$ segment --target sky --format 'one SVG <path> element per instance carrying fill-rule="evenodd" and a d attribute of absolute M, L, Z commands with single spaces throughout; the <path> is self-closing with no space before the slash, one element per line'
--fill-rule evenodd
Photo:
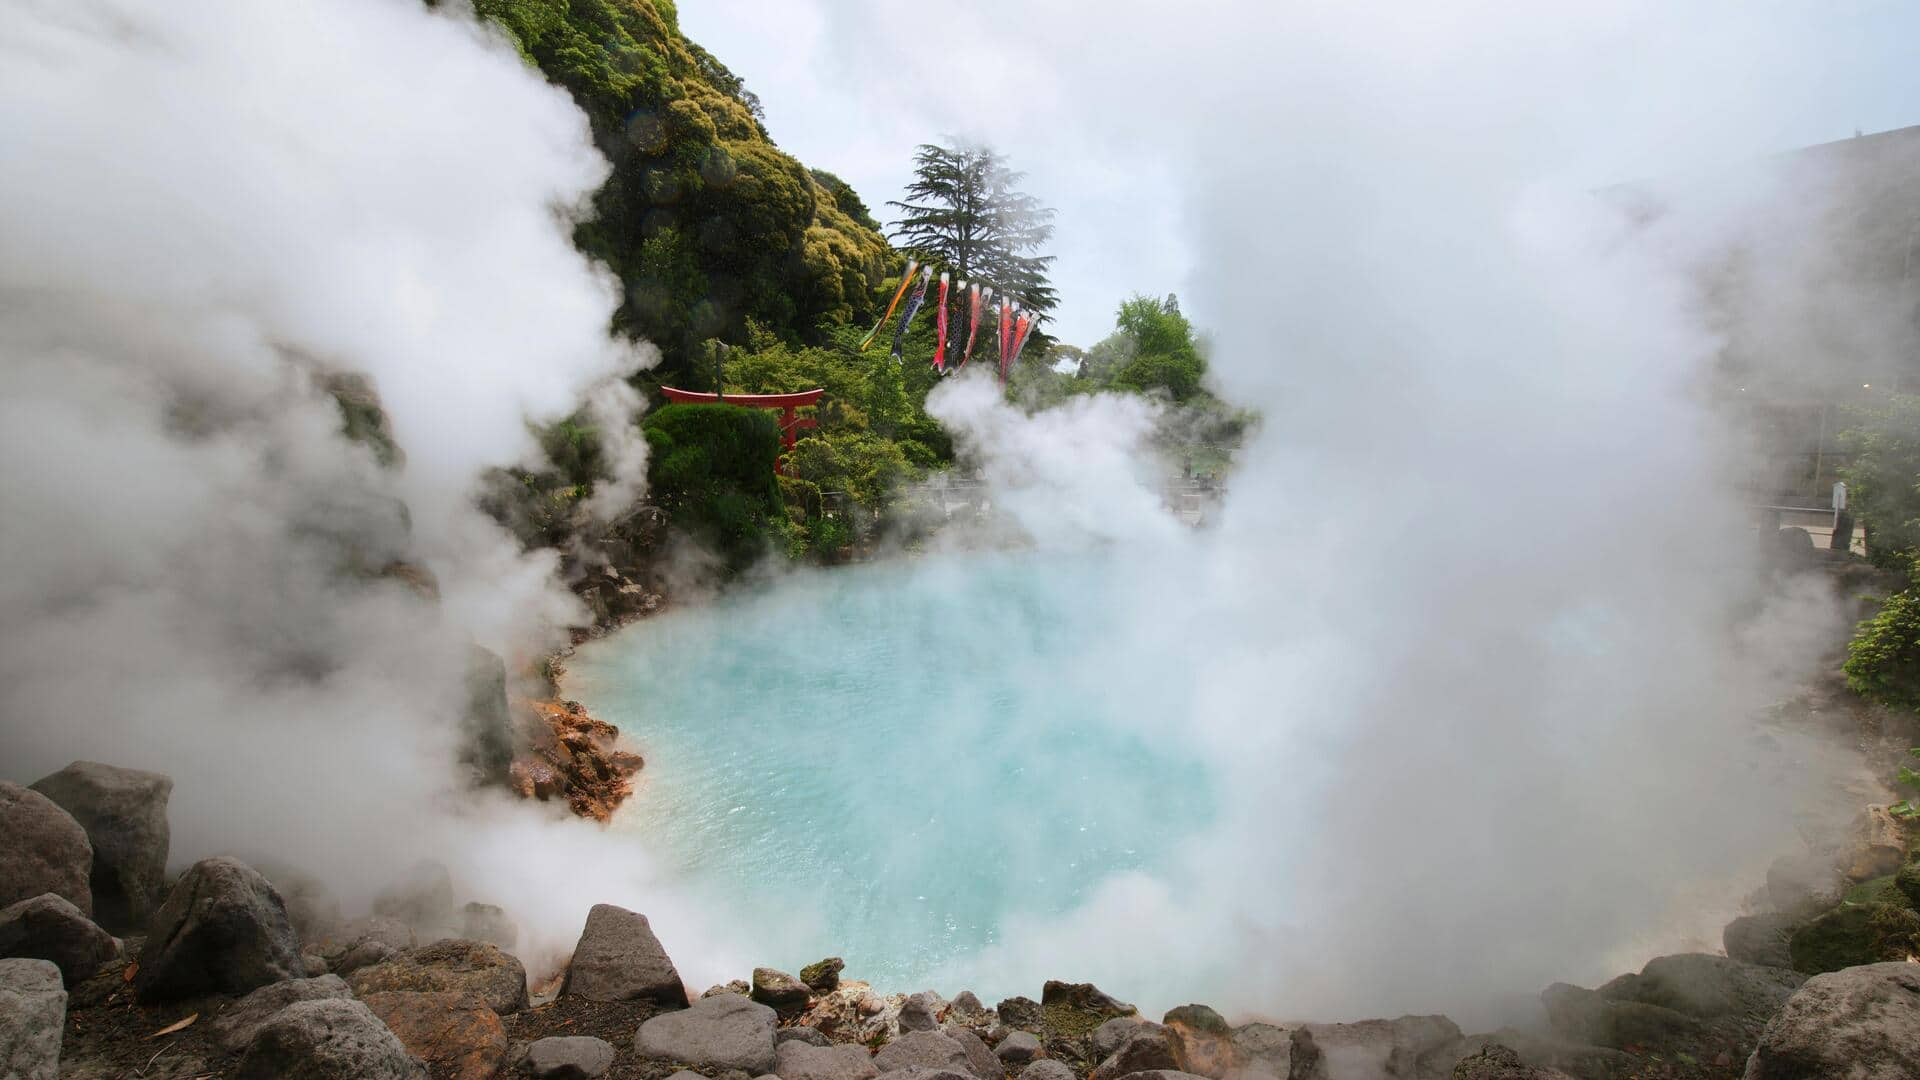
<path fill-rule="evenodd" d="M 1314 24 L 1305 4 L 1237 5 L 1214 0 L 1185 8 L 1172 26 L 1165 6 L 1123 0 L 1098 7 L 996 0 L 968 5 L 982 27 L 1006 27 L 962 40 L 928 20 L 925 7 L 858 0 L 684 0 L 679 7 L 682 30 L 726 63 L 761 98 L 772 138 L 808 165 L 833 171 L 850 182 L 884 223 L 909 180 L 915 145 L 953 135 L 988 141 L 1029 174 L 1026 189 L 1060 210 L 1052 252 L 1061 299 L 1054 330 L 1066 342 L 1089 346 L 1111 331 L 1114 308 L 1131 293 L 1191 292 L 1196 260 L 1184 192 L 1192 183 L 1163 116 L 1142 98 L 1191 99 L 1211 66 L 1206 59 L 1181 68 L 1181 55 L 1214 57 L 1238 38 L 1254 44 L 1287 37 L 1291 23 Z M 1615 84 L 1584 84 L 1545 104 L 1568 135 L 1555 179 L 1594 186 L 1751 157 L 1920 122 L 1920 65 L 1911 64 L 1910 42 L 1920 39 L 1920 6 L 1885 3 L 1642 5 L 1628 2 L 1603 19 L 1566 18 L 1564 40 L 1541 42 L 1541 52 L 1592 45 L 1622 51 Z M 1595 113 L 1614 123 L 1616 107 L 1633 96 L 1645 62 L 1658 69 L 1663 57 L 1697 72 L 1684 100 L 1634 105 L 1646 111 L 1644 130 L 1585 146 L 1576 135 Z M 1383 48 L 1396 48 L 1395 34 L 1445 35 L 1447 16 L 1398 12 L 1379 4 Z M 1676 24 L 1712 24 L 1720 30 L 1706 50 Z M 1185 294 L 1182 305 L 1206 324 L 1207 298 Z M 1738 107 L 1758 94 L 1773 104 L 1763 117 Z M 1486 3 L 1455 3 L 1441 6 L 1466 19 Z"/>

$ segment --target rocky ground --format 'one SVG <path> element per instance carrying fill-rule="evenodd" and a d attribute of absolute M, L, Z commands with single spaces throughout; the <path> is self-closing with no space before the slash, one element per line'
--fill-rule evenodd
<path fill-rule="evenodd" d="M 1920 860 L 1902 821 L 1874 807 L 1841 842 L 1779 862 L 1766 885 L 1767 908 L 1728 925 L 1725 954 L 1667 955 L 1593 990 L 1557 984 L 1542 993 L 1543 1022 L 1533 1029 L 1470 1034 L 1438 1014 L 1340 1024 L 1232 1022 L 1204 1004 L 1182 1005 L 1155 1022 L 1089 984 L 1047 982 L 1037 1000 L 1016 996 L 989 1007 L 971 994 L 880 994 L 828 958 L 793 975 L 762 968 L 743 981 L 692 994 L 643 915 L 606 904 L 592 908 L 563 975 L 530 987 L 509 914 L 480 902 L 458 905 L 445 871 L 427 864 L 380 896 L 366 915 L 343 919 L 317 884 L 285 870 L 269 876 L 233 858 L 206 858 L 167 882 L 169 779 L 158 774 L 80 762 L 29 787 L 0 785 L 0 1074 L 25 1078 L 487 1078 L 508 1076 L 744 1080 L 1124 1080 L 1549 1080 L 1553 1078 L 1920 1077 Z"/>

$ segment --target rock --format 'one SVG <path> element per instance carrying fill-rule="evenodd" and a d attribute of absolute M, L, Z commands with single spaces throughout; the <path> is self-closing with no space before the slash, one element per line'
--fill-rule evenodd
<path fill-rule="evenodd" d="M 1636 1001 L 1667 1008 L 1701 1019 L 1731 1016 L 1764 1019 L 1772 1016 L 1805 980 L 1805 976 L 1786 969 L 1755 966 L 1715 955 L 1694 953 L 1659 957 L 1649 962 L 1638 975 L 1621 976 L 1598 989 L 1599 995 L 1614 1000 Z"/>
<path fill-rule="evenodd" d="M 281 1010 L 297 1002 L 328 999 L 349 1000 L 352 995 L 346 983 L 334 974 L 319 977 L 287 980 L 263 986 L 228 1005 L 213 1020 L 209 1028 L 220 1046 L 231 1053 L 241 1052 L 252 1042 L 262 1024 Z"/>
<path fill-rule="evenodd" d="M 881 1073 L 876 1080 L 974 1080 L 971 1074 L 964 1071 L 952 1069 L 938 1069 L 915 1066 Z"/>
<path fill-rule="evenodd" d="M 675 967 L 651 929 L 645 916 L 613 905 L 599 903 L 591 909 L 573 955 L 562 993 L 599 1001 L 649 1000 L 674 1010 L 687 1006 L 687 992 Z"/>
<path fill-rule="evenodd" d="M 424 860 L 412 866 L 401 880 L 380 894 L 373 902 L 373 914 L 398 921 L 413 929 L 420 940 L 431 942 L 456 932 L 452 884 L 449 872 L 445 866 L 433 860 Z"/>
<path fill-rule="evenodd" d="M 1805 912 L 1834 904 L 1844 890 L 1844 881 L 1830 859 L 1813 853 L 1797 854 L 1774 860 L 1767 871 L 1766 882 L 1768 896 L 1776 909 L 1789 913 Z"/>
<path fill-rule="evenodd" d="M 1026 1031 L 1014 1031 L 1007 1035 L 994 1050 L 996 1055 L 1007 1068 L 1014 1069 L 1021 1068 L 1038 1058 L 1042 1052 L 1042 1045 L 1038 1037 Z"/>
<path fill-rule="evenodd" d="M 775 1060 L 775 1038 L 776 1014 L 771 1008 L 734 993 L 700 999 L 690 1007 L 653 1016 L 641 1024 L 635 1036 L 635 1050 L 642 1058 L 720 1069 L 742 1069 L 755 1076 L 772 1070 Z"/>
<path fill-rule="evenodd" d="M 908 996 L 900 1007 L 897 1018 L 898 1027 L 902 1031 L 932 1031 L 938 1028 L 936 996 L 925 992 Z"/>
<path fill-rule="evenodd" d="M 1295 1054 L 1305 1061 L 1322 1060 L 1327 1074 L 1335 1080 L 1350 1076 L 1379 1075 L 1398 1078 L 1445 1076 L 1466 1050 L 1459 1027 L 1443 1015 L 1408 1016 L 1390 1020 L 1378 1019 L 1342 1024 L 1306 1024 L 1299 1030 L 1305 1037 L 1296 1036 Z M 1293 1071 L 1294 1080 L 1311 1076 L 1311 1065 Z"/>
<path fill-rule="evenodd" d="M 1841 858 L 1841 867 L 1846 877 L 1853 882 L 1861 882 L 1896 873 L 1906 860 L 1907 843 L 1903 826 L 1887 806 L 1873 805 L 1866 808 L 1856 817 Z"/>
<path fill-rule="evenodd" d="M 1205 1005 L 1189 1004 L 1168 1011 L 1163 1020 L 1178 1067 L 1182 1071 L 1220 1080 L 1236 1062 L 1231 1028 L 1218 1012 Z"/>
<path fill-rule="evenodd" d="M 836 988 L 840 980 L 840 975 L 845 967 L 844 960 L 838 957 L 829 957 L 802 967 L 799 979 L 816 992 L 827 992 Z"/>
<path fill-rule="evenodd" d="M 1039 1033 L 1043 1029 L 1045 1021 L 1044 1013 L 1040 1004 L 1022 996 L 1015 996 L 1001 1001 L 996 1007 L 996 1012 L 1001 1022 L 1010 1027 Z"/>
<path fill-rule="evenodd" d="M 969 990 L 962 990 L 950 1003 L 951 1009 L 955 1012 L 971 1017 L 984 1017 L 989 1011 L 975 994 Z"/>
<path fill-rule="evenodd" d="M 1906 897 L 1908 904 L 1920 909 L 1920 857 L 1916 857 L 1905 864 L 1897 873 L 1894 880 L 1895 887 Z"/>
<path fill-rule="evenodd" d="M 1096 1060 L 1103 1060 L 1118 1050 L 1132 1034 L 1135 1028 L 1150 1022 L 1136 1014 L 1112 1019 L 1101 1024 L 1092 1034 L 1092 1044 Z"/>
<path fill-rule="evenodd" d="M 331 973 L 331 967 L 324 958 L 316 953 L 308 952 L 303 952 L 301 958 L 305 973 L 308 978 L 317 977 Z"/>
<path fill-rule="evenodd" d="M 1561 1037 L 1578 1042 L 1617 1049 L 1633 1046 L 1661 1046 L 1673 1041 L 1698 1035 L 1702 1027 L 1698 1020 L 1672 1009 L 1637 1001 L 1609 999 L 1594 991 L 1565 984 L 1555 984 L 1542 993 L 1541 998 L 1546 1008 L 1550 1028 Z"/>
<path fill-rule="evenodd" d="M 283 1008 L 260 1024 L 234 1075 L 240 1080 L 427 1080 L 427 1070 L 408 1053 L 400 1041 L 362 1002 L 332 998 L 297 1002 Z"/>
<path fill-rule="evenodd" d="M 472 992 L 482 999 L 497 1015 L 510 1015 L 527 1007 L 528 997 L 525 969 L 518 959 L 487 943 L 453 939 L 446 939 L 407 950 L 385 961 L 353 970 L 347 981 L 357 997 L 384 991 L 434 993 Z"/>
<path fill-rule="evenodd" d="M 1024 1068 L 1019 1075 L 1018 1080 L 1078 1080 L 1072 1069 L 1059 1061 L 1051 1059 L 1041 1059 L 1033 1062 Z"/>
<path fill-rule="evenodd" d="M 0 907 L 51 892 L 63 897 L 85 916 L 92 917 L 92 901 L 89 878 L 93 855 L 91 845 L 83 828 L 72 816 L 45 795 L 13 783 L 0 781 Z"/>
<path fill-rule="evenodd" d="M 774 1072 L 783 1080 L 870 1080 L 880 1072 L 866 1049 L 858 1045 L 844 1044 L 819 1047 L 800 1040 L 787 1040 L 777 1046 Z"/>
<path fill-rule="evenodd" d="M 1303 1027 L 1292 1032 L 1289 1065 L 1289 1080 L 1331 1080 L 1329 1066 L 1312 1033 Z"/>
<path fill-rule="evenodd" d="M 1791 967 L 1789 940 L 1792 933 L 1803 921 L 1785 913 L 1765 913 L 1738 917 L 1723 929 L 1723 945 L 1729 958 L 1746 963 L 1775 967 Z"/>
<path fill-rule="evenodd" d="M 1137 1012 L 1134 1006 L 1117 1001 L 1090 983 L 1076 984 L 1050 980 L 1043 985 L 1042 1010 L 1047 1030 L 1052 1034 L 1075 1038 L 1089 1034 L 1103 1022 L 1118 1016 L 1130 1015 Z"/>
<path fill-rule="evenodd" d="M 163 901 L 170 837 L 167 809 L 174 780 L 164 774 L 83 761 L 77 761 L 30 786 L 64 808 L 84 828 L 93 850 L 90 880 L 94 921 L 116 933 L 142 928 Z"/>
<path fill-rule="evenodd" d="M 1132 1080 L 1205 1080 L 1192 1074 L 1170 1069 L 1159 1069 L 1157 1070 L 1145 1070 L 1125 1075 Z"/>
<path fill-rule="evenodd" d="M 462 908 L 460 936 L 465 939 L 485 942 L 510 952 L 517 946 L 519 934 L 517 925 L 498 906 L 470 901 Z"/>
<path fill-rule="evenodd" d="M 702 998 L 731 993 L 749 997 L 751 993 L 751 985 L 745 980 L 735 979 L 723 984 L 716 984 L 701 993 Z"/>
<path fill-rule="evenodd" d="M 1171 1038 L 1165 1028 L 1156 1024 L 1143 1024 L 1134 1029 L 1120 1048 L 1099 1063 L 1090 1073 L 1090 1080 L 1114 1080 L 1134 1073 L 1146 1071 L 1178 1071 Z"/>
<path fill-rule="evenodd" d="M 478 995 L 471 992 L 376 992 L 363 995 L 362 1002 L 393 1032 L 410 1054 L 426 1063 L 436 1078 L 451 1080 L 490 1080 L 504 1070 L 508 1046 L 505 1030 L 498 1015 Z"/>
<path fill-rule="evenodd" d="M 1461 1060 L 1452 1071 L 1452 1080 L 1571 1080 L 1566 1074 L 1555 1069 L 1530 1066 L 1523 1063 L 1519 1054 L 1511 1048 L 1495 1043 L 1483 1045 L 1479 1052 Z"/>
<path fill-rule="evenodd" d="M 316 950 L 329 964 L 335 973 L 345 974 L 341 967 L 345 957 L 362 946 L 370 944 L 382 946 L 385 950 L 377 959 L 415 946 L 420 942 L 410 927 L 396 919 L 380 916 L 371 916 L 350 921 L 335 927 L 319 945 Z"/>
<path fill-rule="evenodd" d="M 968 1071 L 981 1080 L 1005 1080 L 1006 1068 L 999 1058 L 990 1050 L 979 1036 L 965 1028 L 958 1028 L 947 1033 L 948 1037 L 960 1045 L 966 1056 Z"/>
<path fill-rule="evenodd" d="M 908 1031 L 884 1046 L 875 1054 L 874 1063 L 881 1073 L 916 1067 L 925 1069 L 948 1070 L 972 1077 L 968 1055 L 962 1045 L 952 1037 L 937 1031 Z"/>
<path fill-rule="evenodd" d="M 751 999 L 771 1007 L 784 1019 L 797 1016 L 806 1009 L 810 995 L 809 985 L 794 976 L 769 968 L 754 968 L 750 992 Z M 784 1076 L 782 1080 L 794 1080 Z"/>
<path fill-rule="evenodd" d="M 338 901 L 318 878 L 283 864 L 255 862 L 254 868 L 267 878 L 282 898 L 291 923 L 309 952 L 323 952 L 324 942 L 341 928 L 342 920 Z"/>
<path fill-rule="evenodd" d="M 67 999 L 59 968 L 49 960 L 33 958 L 0 958 L 0 1076 L 22 1080 L 56 1080 L 66 1015 Z"/>
<path fill-rule="evenodd" d="M 608 1072 L 614 1060 L 615 1050 L 612 1045 L 598 1038 L 584 1036 L 545 1037 L 528 1046 L 526 1057 L 526 1070 L 537 1080 L 594 1080 Z"/>
<path fill-rule="evenodd" d="M 1920 914 L 1888 904 L 1842 904 L 1796 929 L 1788 941 L 1793 970 L 1811 975 L 1852 967 L 1902 959 L 1920 950 Z"/>
<path fill-rule="evenodd" d="M 1744 1080 L 1808 1080 L 1816 1078 L 1920 1077 L 1920 963 L 1890 962 L 1851 968 L 1810 978 L 1765 1028 L 1747 1065 Z"/>
<path fill-rule="evenodd" d="M 262 985 L 305 976 L 297 940 L 280 897 L 265 878 L 237 859 L 218 857 L 197 862 L 181 877 L 153 917 L 138 962 L 133 985 L 141 1001 L 163 1001 L 206 993 L 242 994 Z"/>
<path fill-rule="evenodd" d="M 368 939 L 356 944 L 338 960 L 329 965 L 333 973 L 345 976 L 363 968 L 388 961 L 399 955 L 402 950 L 379 941 Z"/>
<path fill-rule="evenodd" d="M 783 1044 L 789 1041 L 798 1041 L 812 1046 L 821 1047 L 834 1045 L 825 1035 L 815 1028 L 807 1025 L 797 1025 L 778 1029 L 776 1035 L 777 1042 Z"/>
<path fill-rule="evenodd" d="M 55 893 L 46 893 L 0 909 L 0 957 L 36 958 L 51 961 L 59 968 L 66 985 L 72 985 L 92 975 L 103 965 L 119 956 L 119 947 L 115 939 L 82 914 L 72 903 Z"/>
<path fill-rule="evenodd" d="M 471 770 L 471 779 L 477 784 L 500 784 L 506 782 L 513 757 L 512 723 L 506 687 L 506 666 L 501 656 L 476 644 L 471 644 L 465 680 L 468 700 L 462 721 L 462 744 L 459 760 Z"/>
<path fill-rule="evenodd" d="M 1247 1024 L 1233 1030 L 1230 1037 L 1236 1067 L 1258 1069 L 1274 1080 L 1288 1080 L 1293 1052 L 1294 1032 L 1272 1024 L 1256 1022 Z"/>

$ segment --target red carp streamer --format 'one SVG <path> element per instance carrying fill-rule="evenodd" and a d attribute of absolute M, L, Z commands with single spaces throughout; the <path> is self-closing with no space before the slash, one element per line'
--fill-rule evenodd
<path fill-rule="evenodd" d="M 1021 312 L 1018 316 L 1014 334 L 1014 342 L 1008 362 L 1010 370 L 1017 362 L 1026 342 L 1037 322 L 1037 318 L 1026 312 Z"/>
<path fill-rule="evenodd" d="M 1007 380 L 1009 359 L 1011 319 L 1014 310 L 1003 295 L 1000 306 L 998 328 L 999 340 L 999 381 L 1003 386 Z"/>
<path fill-rule="evenodd" d="M 867 336 L 862 340 L 857 351 L 864 351 L 873 343 L 881 329 L 891 316 L 912 280 L 915 272 L 918 268 L 917 260 L 909 259 L 902 279 L 886 311 Z"/>
<path fill-rule="evenodd" d="M 945 373 L 945 357 L 948 333 L 948 302 L 949 276 L 947 272 L 942 272 L 940 276 L 936 315 L 937 334 L 936 341 L 936 350 L 932 363 L 936 370 Z M 965 290 L 966 285 L 963 281 L 960 289 Z"/>
<path fill-rule="evenodd" d="M 979 326 L 984 301 L 990 301 L 993 292 L 990 287 L 982 291 L 980 285 L 976 284 L 970 289 L 969 302 L 969 329 L 966 346 L 956 367 L 963 366 L 970 358 Z"/>

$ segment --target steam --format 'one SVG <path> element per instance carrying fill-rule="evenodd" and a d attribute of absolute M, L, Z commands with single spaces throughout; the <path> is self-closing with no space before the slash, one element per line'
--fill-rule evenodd
<path fill-rule="evenodd" d="M 527 555 L 471 505 L 482 468 L 537 459 L 527 422 L 558 420 L 587 400 L 619 474 L 603 494 L 630 500 L 643 476 L 644 444 L 627 431 L 637 399 L 618 379 L 652 358 L 607 335 L 618 284 L 571 247 L 573 209 L 607 174 L 580 111 L 470 15 L 375 0 L 204 3 L 181 7 L 122 0 L 11 4 L 0 37 L 0 465 L 9 508 L 1 520 L 0 759 L 9 778 L 26 782 L 81 757 L 171 772 L 174 863 L 224 853 L 294 865 L 331 886 L 350 910 L 424 856 L 448 863 L 464 898 L 500 903 L 523 922 L 533 962 L 569 945 L 589 903 L 606 900 L 650 911 L 698 955 L 727 954 L 660 887 L 644 852 L 625 845 L 621 861 L 581 857 L 599 833 L 527 804 L 491 803 L 464 791 L 456 765 L 471 640 L 524 662 L 580 617 L 548 554 Z M 341 410 L 321 387 L 342 374 L 360 374 L 385 408 L 405 465 L 383 469 L 371 447 L 343 437 Z M 437 604 L 410 588 L 395 562 L 424 567 L 439 584 Z"/>

